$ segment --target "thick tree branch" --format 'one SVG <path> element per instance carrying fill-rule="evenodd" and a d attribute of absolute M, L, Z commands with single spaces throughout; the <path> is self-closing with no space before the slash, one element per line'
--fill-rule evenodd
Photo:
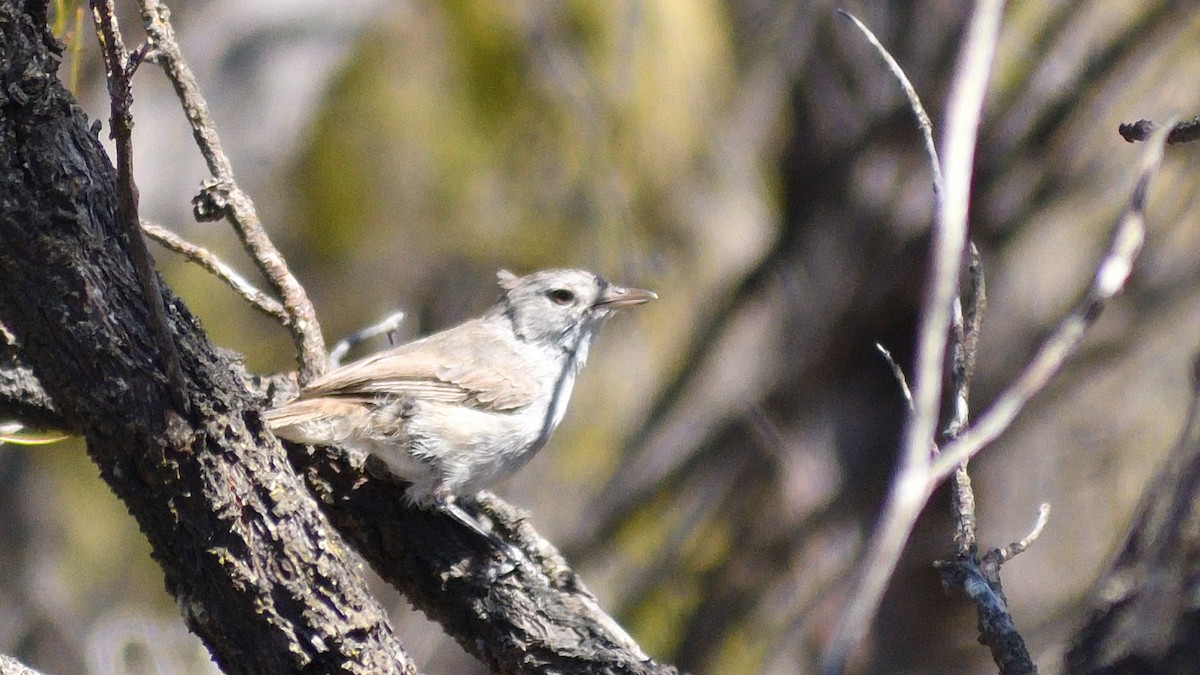
<path fill-rule="evenodd" d="M 334 671 L 391 672 L 410 668 L 379 609 L 346 559 L 348 548 L 313 508 L 315 504 L 260 423 L 256 409 L 295 394 L 295 378 L 258 379 L 240 371 L 209 345 L 182 304 L 167 294 L 165 303 L 188 385 L 185 417 L 163 407 L 167 382 L 149 347 L 147 314 L 123 239 L 110 235 L 116 226 L 114 175 L 81 115 L 47 71 L 39 70 L 36 96 L 5 112 L 4 120 L 30 120 L 10 133 L 20 154 L 0 174 L 22 208 L 4 212 L 0 227 L 0 312 L 13 330 L 0 352 L 14 362 L 0 373 L 25 384 L 0 402 L 0 414 L 30 410 L 87 439 L 94 461 L 141 525 L 191 626 L 209 645 L 221 665 L 232 672 Z M 292 448 L 295 465 L 302 467 L 328 513 L 371 564 L 475 654 L 499 672 L 534 671 L 669 673 L 675 669 L 654 663 L 600 607 L 554 549 L 499 500 L 485 499 L 483 508 L 498 530 L 519 544 L 533 561 L 499 577 L 486 544 L 447 520 L 403 505 L 403 486 L 367 478 L 339 452 Z M 23 29 L 46 41 L 39 24 L 23 16 Z M 64 190 L 61 166 L 73 170 Z"/>
<path fill-rule="evenodd" d="M 0 315 L 20 346 L 22 356 L 68 429 L 84 436 L 100 473 L 137 519 L 192 630 L 203 638 L 216 659 L 228 672 L 403 672 L 412 670 L 382 611 L 346 557 L 347 547 L 330 527 L 259 419 L 256 404 L 241 385 L 233 366 L 209 346 L 193 317 L 170 294 L 161 295 L 187 383 L 185 412 L 172 409 L 172 392 L 156 348 L 150 308 L 129 249 L 130 235 L 118 220 L 116 175 L 83 115 L 55 76 L 57 45 L 46 28 L 43 4 L 5 1 L 0 10 L 0 193 L 5 195 L 0 221 Z"/>
<path fill-rule="evenodd" d="M 540 537 L 517 510 L 484 493 L 476 506 L 493 523 L 496 531 L 523 550 L 530 561 L 497 578 L 497 564 L 506 553 L 441 515 L 408 506 L 403 496 L 405 485 L 366 477 L 361 466 L 337 450 L 289 446 L 293 463 L 305 467 L 306 478 L 332 520 L 384 579 L 402 591 L 415 605 L 436 621 L 465 648 L 496 672 L 675 673 L 676 669 L 651 661 L 632 640 L 597 604 L 595 599 L 551 544 Z"/>

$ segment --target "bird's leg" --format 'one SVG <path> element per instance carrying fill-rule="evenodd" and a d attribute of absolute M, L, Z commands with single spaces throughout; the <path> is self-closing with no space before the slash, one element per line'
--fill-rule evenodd
<path fill-rule="evenodd" d="M 330 352 L 328 359 L 331 368 L 336 368 L 341 365 L 341 361 L 351 348 L 367 340 L 382 334 L 386 334 L 390 345 L 394 345 L 394 337 L 405 316 L 404 311 L 397 311 L 380 322 L 355 332 L 339 341 Z"/>
<path fill-rule="evenodd" d="M 445 494 L 435 495 L 435 505 L 438 510 L 490 542 L 506 551 L 509 558 L 519 563 L 527 559 L 523 551 L 500 537 L 494 530 L 489 530 L 482 525 L 479 520 L 470 514 L 457 503 L 453 495 Z M 512 571 L 510 567 L 507 571 Z"/>

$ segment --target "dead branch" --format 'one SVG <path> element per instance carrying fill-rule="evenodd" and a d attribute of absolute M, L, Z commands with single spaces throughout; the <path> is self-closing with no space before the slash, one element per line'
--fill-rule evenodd
<path fill-rule="evenodd" d="M 932 489 L 926 478 L 940 406 L 943 364 L 952 304 L 967 238 L 966 225 L 975 138 L 1000 25 L 1002 0 L 986 0 L 977 4 L 968 27 L 948 104 L 942 173 L 946 182 L 938 200 L 930 261 L 930 273 L 924 290 L 913 382 L 913 409 L 906 426 L 899 469 L 861 563 L 861 575 L 852 592 L 824 661 L 825 672 L 838 673 L 866 636 L 910 532 Z"/>
<path fill-rule="evenodd" d="M 1200 138 L 1200 116 L 1192 119 L 1168 124 L 1169 130 L 1166 137 L 1165 143 L 1169 145 L 1192 142 Z M 1158 129 L 1158 125 L 1152 121 L 1143 119 L 1133 123 L 1127 123 L 1119 125 L 1118 132 L 1129 143 L 1149 140 L 1154 133 Z"/>
<path fill-rule="evenodd" d="M 270 283 L 291 319 L 286 324 L 296 345 L 300 362 L 299 379 L 303 384 L 324 372 L 326 365 L 324 340 L 314 310 L 306 292 L 290 271 L 283 257 L 268 237 L 250 197 L 237 185 L 230 162 L 223 150 L 206 102 L 176 40 L 167 6 L 156 0 L 141 0 L 143 22 L 153 48 L 152 59 L 163 68 L 181 102 L 199 148 L 207 163 L 212 176 L 193 203 L 197 220 L 204 221 L 225 217 L 229 219 L 248 253 Z"/>

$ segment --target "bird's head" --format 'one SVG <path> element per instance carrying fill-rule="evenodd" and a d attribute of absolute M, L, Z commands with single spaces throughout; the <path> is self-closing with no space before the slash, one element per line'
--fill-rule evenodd
<path fill-rule="evenodd" d="M 502 291 L 501 304 L 505 313 L 513 322 L 515 334 L 522 340 L 557 345 L 567 351 L 573 351 L 580 345 L 580 339 L 590 340 L 604 319 L 620 308 L 641 304 L 658 297 L 651 291 L 613 285 L 597 274 L 583 270 L 571 269 L 550 269 L 519 277 L 503 269 L 497 275 Z"/>

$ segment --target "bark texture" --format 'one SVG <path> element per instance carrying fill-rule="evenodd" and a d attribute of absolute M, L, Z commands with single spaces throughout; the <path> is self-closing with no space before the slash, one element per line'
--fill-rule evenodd
<path fill-rule="evenodd" d="M 185 371 L 187 391 L 171 392 L 163 372 L 163 358 L 153 347 L 147 304 L 130 258 L 128 235 L 118 226 L 115 174 L 94 131 L 57 78 L 58 46 L 46 27 L 43 2 L 0 3 L 0 316 L 25 364 L 5 376 L 6 397 L 22 388 L 31 395 L 3 413 L 22 413 L 39 402 L 68 430 L 83 437 L 103 477 L 136 518 L 190 627 L 203 638 L 218 663 L 229 672 L 412 672 L 381 608 L 347 560 L 347 547 L 328 525 L 275 441 L 259 422 L 256 401 L 249 395 L 229 360 L 210 346 L 196 321 L 171 293 L 163 295 Z M 45 397 L 38 398 L 30 376 L 35 376 Z M 181 394 L 185 410 L 172 404 Z"/>

